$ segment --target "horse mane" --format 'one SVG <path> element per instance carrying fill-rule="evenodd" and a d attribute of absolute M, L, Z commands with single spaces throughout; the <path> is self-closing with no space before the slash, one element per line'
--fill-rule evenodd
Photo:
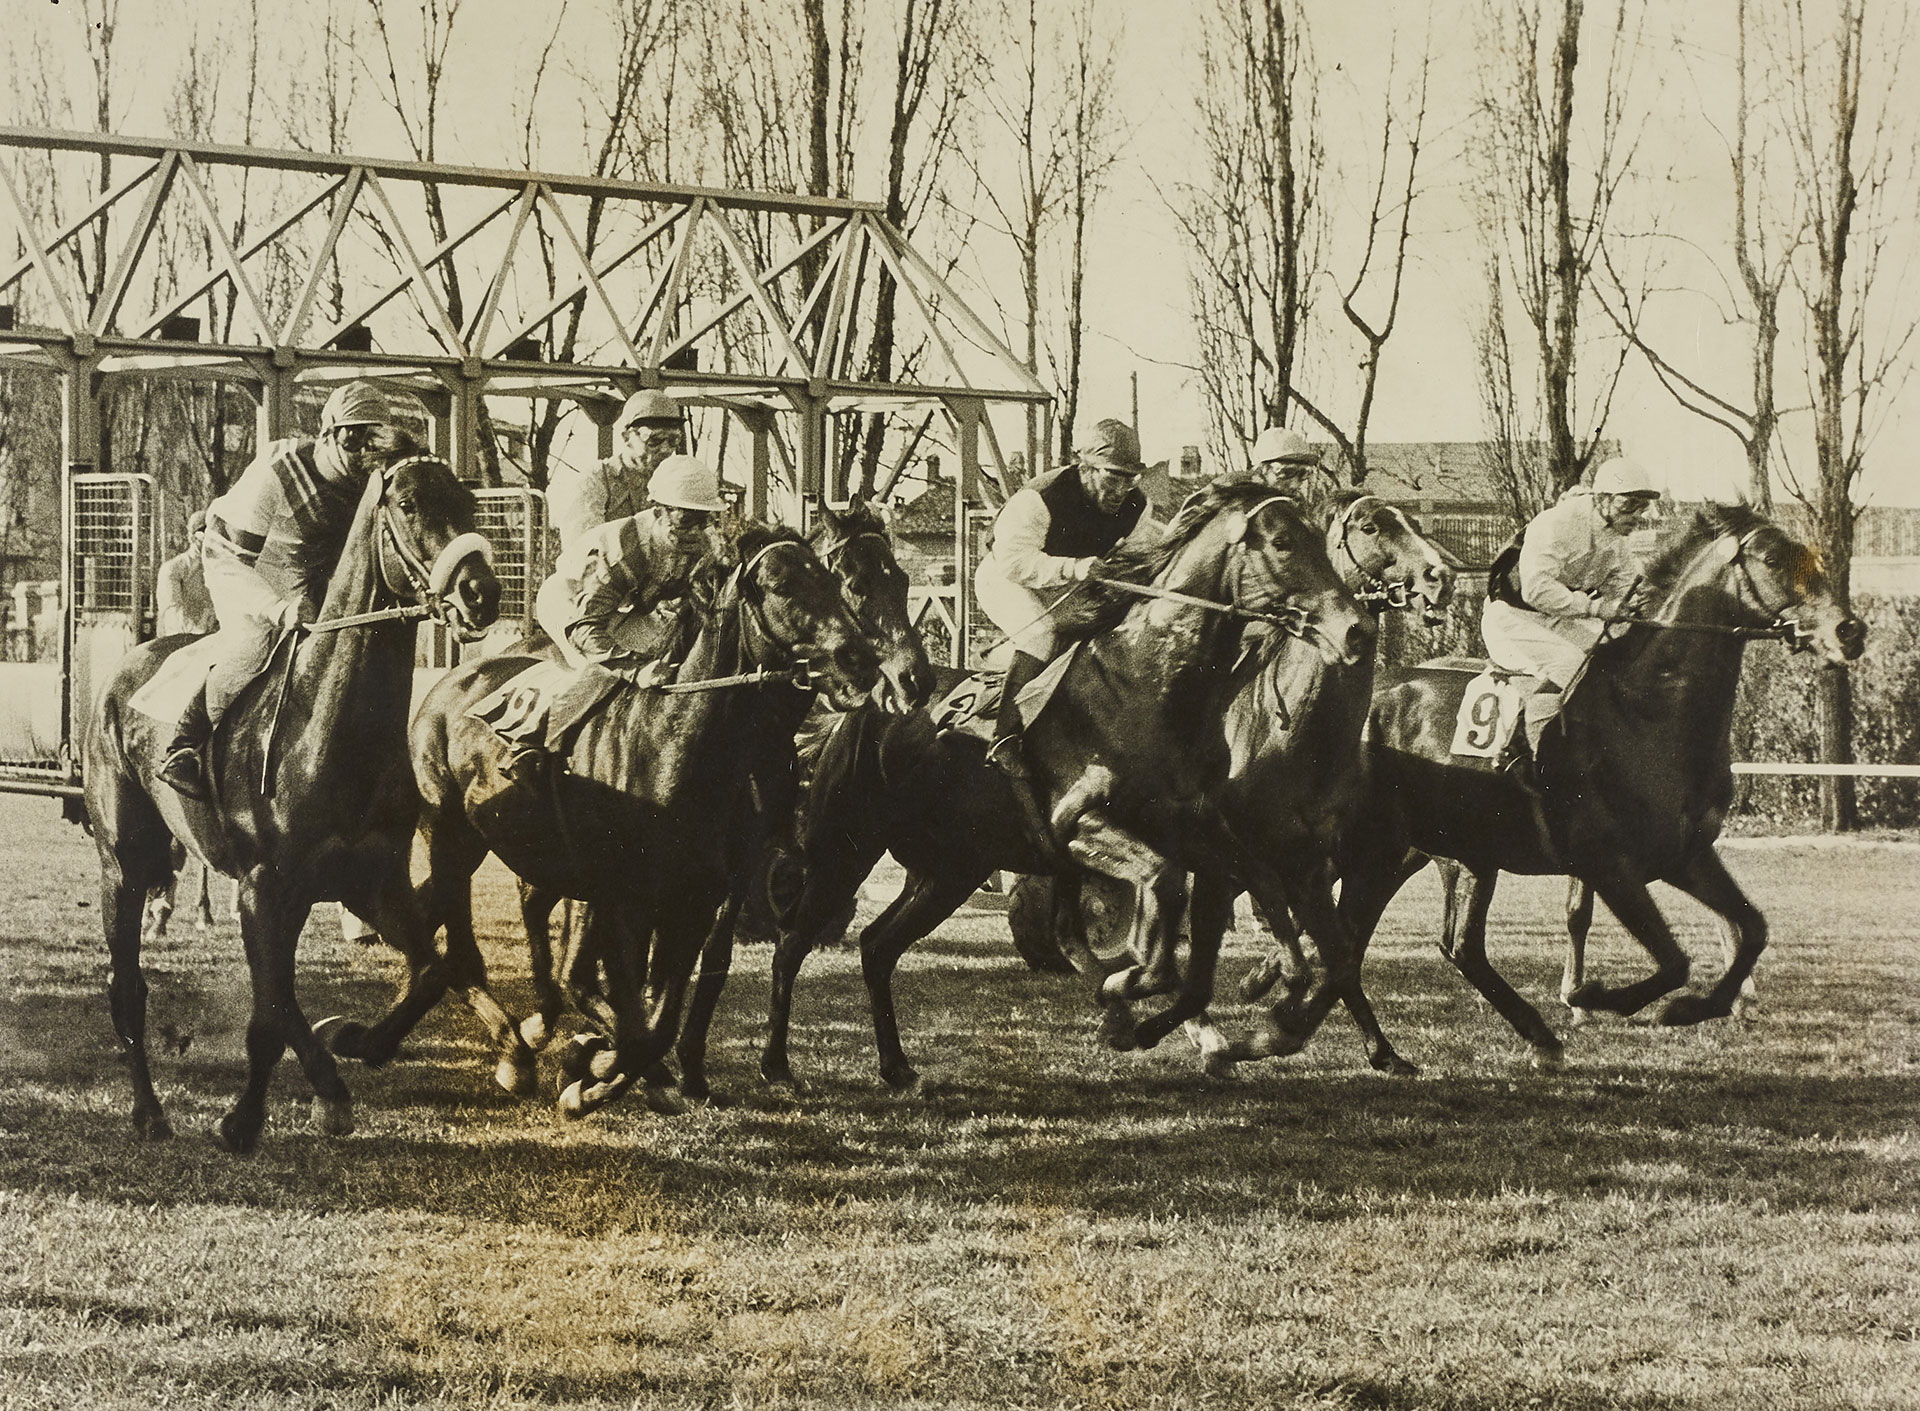
<path fill-rule="evenodd" d="M 1219 513 L 1251 509 L 1276 498 L 1286 501 L 1302 519 L 1306 517 L 1300 501 L 1258 481 L 1215 481 L 1188 497 L 1157 544 L 1134 548 L 1119 546 L 1100 561 L 1101 576 L 1138 584 L 1151 582 Z M 1093 636 L 1114 627 L 1139 598 L 1103 587 L 1095 580 L 1063 599 L 1052 616 L 1056 631 L 1075 636 Z"/>
<path fill-rule="evenodd" d="M 1643 572 L 1643 588 L 1657 600 L 1669 594 L 1706 544 L 1725 534 L 1744 535 L 1754 529 L 1771 526 L 1771 522 L 1749 506 L 1742 504 L 1721 505 L 1709 503 L 1698 507 L 1684 520 L 1662 535 Z"/>
<path fill-rule="evenodd" d="M 823 509 L 820 524 L 832 526 L 839 538 L 844 539 L 867 533 L 876 533 L 890 536 L 888 522 L 878 507 L 863 498 L 854 498 L 844 510 Z"/>

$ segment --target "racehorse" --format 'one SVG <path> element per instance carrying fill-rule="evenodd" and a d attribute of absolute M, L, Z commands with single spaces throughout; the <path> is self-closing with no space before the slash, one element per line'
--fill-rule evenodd
<path fill-rule="evenodd" d="M 900 1045 L 890 981 L 901 954 L 953 912 L 994 869 L 1056 875 L 1058 911 L 1077 925 L 1067 933 L 1070 958 L 1095 986 L 1112 1043 L 1149 1046 L 1206 1006 L 1217 956 L 1193 947 L 1184 974 L 1175 974 L 1170 933 L 1184 902 L 1184 871 L 1221 860 L 1279 905 L 1269 869 L 1239 845 L 1211 798 L 1228 765 L 1222 723 L 1245 622 L 1258 617 L 1314 642 L 1329 661 L 1355 662 L 1371 643 L 1374 626 L 1343 587 L 1293 501 L 1259 485 L 1214 486 L 1187 504 L 1157 549 L 1108 557 L 1095 583 L 1055 610 L 1063 635 L 1081 637 L 1048 705 L 1026 732 L 1026 750 L 1038 784 L 1054 801 L 1051 838 L 1026 837 L 1006 776 L 985 762 L 983 741 L 962 733 L 937 733 L 927 712 L 896 719 L 861 710 L 843 719 L 822 753 L 803 814 L 801 841 L 808 879 L 776 949 L 769 1031 L 760 1066 L 767 1082 L 793 1084 L 787 1046 L 793 982 L 806 956 L 886 850 L 908 869 L 904 889 L 859 938 L 882 1076 L 895 1089 L 918 1081 Z M 1077 927 L 1079 866 L 1134 884 L 1142 964 L 1111 969 L 1088 950 Z M 1171 1007 L 1134 1027 L 1126 1002 L 1177 987 Z M 1139 601 L 1122 590 L 1145 580 L 1162 596 Z"/>
<path fill-rule="evenodd" d="M 133 709 L 133 697 L 190 638 L 168 637 L 136 648 L 117 670 L 100 699 L 86 745 L 85 795 L 102 865 L 103 923 L 112 963 L 110 997 L 114 1026 L 131 1059 L 134 1131 L 143 1138 L 166 1138 L 172 1131 L 153 1088 L 146 1049 L 146 984 L 140 962 L 141 907 L 148 890 L 171 878 L 170 840 L 177 835 L 214 869 L 239 878 L 241 924 L 253 989 L 246 1086 L 219 1128 L 231 1151 L 249 1153 L 259 1141 L 271 1071 L 291 1045 L 313 1090 L 316 1123 L 331 1135 L 352 1130 L 351 1100 L 330 1053 L 303 1016 L 295 992 L 295 949 L 310 908 L 318 900 L 342 900 L 373 921 L 413 962 L 410 987 L 428 996 L 446 979 L 415 904 L 407 866 L 417 804 L 405 748 L 417 619 L 430 611 L 463 635 L 477 635 L 498 615 L 499 591 L 486 541 L 475 532 L 475 497 L 444 464 L 398 433 L 380 471 L 370 477 L 312 632 L 281 642 L 269 670 L 239 697 L 211 741 L 213 798 L 191 801 L 156 779 L 172 728 Z"/>
<path fill-rule="evenodd" d="M 1372 696 L 1374 644 L 1354 663 L 1330 663 L 1307 642 L 1277 634 L 1267 640 L 1259 668 L 1230 702 L 1225 722 L 1232 760 L 1219 802 L 1236 835 L 1273 865 L 1287 884 L 1289 909 L 1265 917 L 1280 943 L 1273 957 L 1254 968 L 1243 985 L 1243 996 L 1255 999 L 1283 976 L 1303 972 L 1295 918 L 1304 918 L 1310 933 L 1341 943 L 1331 890 L 1331 862 L 1336 843 L 1356 818 L 1362 787 L 1361 732 Z M 1398 608 L 1437 612 L 1451 599 L 1455 574 L 1444 555 L 1402 511 L 1373 495 L 1345 489 L 1324 497 L 1311 511 L 1324 529 L 1327 552 L 1349 591 L 1375 612 Z M 1209 1071 L 1221 1074 L 1235 1062 L 1276 1051 L 1270 1038 L 1230 1041 L 1203 1015 L 1190 1025 Z M 1195 905 L 1204 915 L 1228 916 L 1241 887 L 1232 877 L 1217 874 L 1195 878 Z M 1039 894 L 1049 879 L 1028 877 L 1019 885 L 1030 911 L 1048 917 L 1049 906 Z M 1413 1071 L 1389 1049 L 1374 1048 L 1373 1065 L 1386 1071 Z M 1351 1006 L 1366 1000 L 1357 989 L 1342 998 Z M 1225 896 L 1204 897 L 1207 888 L 1226 888 Z"/>
<path fill-rule="evenodd" d="M 846 707 L 874 689 L 878 658 L 849 613 L 840 588 L 800 535 L 750 524 L 734 546 L 740 565 L 720 570 L 697 635 L 670 685 L 653 691 L 620 684 L 580 727 L 564 771 L 555 760 L 543 784 L 511 780 L 501 769 L 507 746 L 494 730 L 468 712 L 532 662 L 528 657 L 496 657 L 454 670 L 430 691 L 415 716 L 411 739 L 428 870 L 419 895 L 430 922 L 447 926 L 447 957 L 456 985 L 489 1030 L 500 1054 L 495 1077 L 513 1092 L 531 1091 L 534 1058 L 521 1031 L 491 995 L 471 924 L 471 876 L 489 851 L 499 856 L 539 898 L 573 897 L 589 905 L 567 974 L 598 963 L 606 972 L 605 1018 L 615 1050 L 598 1083 L 573 1083 L 563 1095 L 562 1111 L 577 1116 L 613 1098 L 662 1060 L 673 1042 L 694 961 L 746 853 L 756 776 L 779 767 L 815 686 Z M 390 1016 L 371 1031 L 347 1031 L 337 1041 L 389 1052 L 413 1021 Z"/>
<path fill-rule="evenodd" d="M 1323 945 L 1331 933 L 1335 945 L 1345 947 L 1332 891 L 1332 857 L 1342 837 L 1358 822 L 1364 781 L 1361 736 L 1372 694 L 1375 661 L 1370 649 L 1355 663 L 1329 663 L 1294 639 L 1279 639 L 1252 680 L 1232 699 L 1226 723 L 1232 761 L 1220 805 L 1239 837 L 1274 864 L 1287 883 L 1291 914 L 1266 915 L 1279 943 L 1274 957 L 1250 973 L 1241 990 L 1248 999 L 1265 992 L 1283 973 L 1296 976 L 1304 971 L 1296 923 Z M 1401 511 L 1375 496 L 1343 490 L 1323 504 L 1328 551 L 1345 584 L 1363 602 L 1377 609 L 1419 607 L 1431 615 L 1451 599 L 1455 576 L 1445 557 Z M 1195 1021 L 1204 1063 L 1212 1073 L 1223 1072 L 1232 1062 L 1286 1050 L 1292 1039 L 1280 1029 L 1229 1044 L 1211 1025 Z M 1194 878 L 1196 898 L 1209 888 L 1227 887 L 1226 897 L 1198 909 L 1206 915 L 1230 916 L 1238 882 L 1217 872 Z M 1383 1041 L 1372 1046 L 1370 1062 L 1383 1072 L 1414 1072 Z M 1366 1031 L 1378 1032 L 1357 985 L 1341 997 Z"/>
<path fill-rule="evenodd" d="M 911 615 L 908 577 L 899 565 L 884 518 L 863 500 L 856 500 L 844 511 L 823 507 L 807 538 L 820 560 L 834 575 L 853 617 L 880 653 L 880 681 L 871 704 L 884 712 L 903 713 L 924 704 L 937 679 Z M 733 885 L 703 948 L 675 1054 L 681 1067 L 677 1079 L 662 1069 L 648 1074 L 648 1100 L 658 1108 L 672 1108 L 672 1086 L 688 1097 L 703 1098 L 711 1092 L 704 1065 L 706 1041 L 715 1009 L 729 975 L 739 924 L 768 910 L 768 891 L 793 892 L 799 870 L 778 842 L 788 828 L 787 805 L 768 799 L 753 814 L 754 832 L 746 851 L 753 861 L 735 871 Z M 519 1028 L 530 1049 L 542 1048 L 570 992 L 578 1009 L 603 1023 L 609 1014 L 599 990 L 598 957 L 579 946 L 568 947 L 565 983 L 555 976 L 549 919 L 558 897 L 522 882 L 522 908 L 539 1008 Z M 829 714 L 816 701 L 798 726 L 814 733 L 830 728 Z M 524 1071 L 509 1064 L 496 1070 L 502 1083 L 525 1084 Z M 769 764 L 776 773 L 794 767 L 790 749 Z M 765 928 L 772 933 L 778 925 L 768 915 Z M 789 703 L 805 706 L 804 696 Z"/>
<path fill-rule="evenodd" d="M 1507 772 L 1451 753 L 1465 684 L 1485 664 L 1444 659 L 1409 671 L 1377 692 L 1370 718 L 1366 828 L 1351 831 L 1341 858 L 1341 915 L 1362 947 L 1394 893 L 1432 857 L 1454 859 L 1468 875 L 1467 895 L 1441 943 L 1449 959 L 1547 1063 L 1558 1062 L 1563 1045 L 1538 1013 L 1495 971 L 1485 955 L 1485 921 L 1499 872 L 1570 875 L 1588 883 L 1656 962 L 1654 973 L 1626 985 L 1580 984 L 1565 997 L 1574 1007 L 1628 1015 L 1686 985 L 1691 966 L 1646 889 L 1665 880 L 1708 906 L 1739 936 L 1723 975 L 1707 992 L 1677 994 L 1661 1011 L 1662 1024 L 1690 1024 L 1728 1015 L 1767 940 L 1766 922 L 1717 857 L 1714 843 L 1733 794 L 1729 728 L 1745 643 L 1769 637 L 1816 648 L 1830 664 L 1855 660 L 1864 648 L 1865 626 L 1833 598 L 1817 555 L 1747 506 L 1702 508 L 1667 534 L 1645 573 L 1638 613 L 1595 649 L 1539 754 L 1537 802 Z"/>

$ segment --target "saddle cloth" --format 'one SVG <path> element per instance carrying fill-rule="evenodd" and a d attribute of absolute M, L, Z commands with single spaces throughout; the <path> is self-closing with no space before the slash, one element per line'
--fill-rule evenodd
<path fill-rule="evenodd" d="M 1524 711 L 1524 699 L 1538 688 L 1540 678 L 1504 670 L 1490 664 L 1464 686 L 1450 749 L 1452 755 L 1499 761 L 1506 758 Z"/>
<path fill-rule="evenodd" d="M 560 662 L 543 660 L 533 663 L 470 707 L 467 714 L 488 725 L 509 742 L 541 744 L 554 748 L 621 683 L 621 678 L 599 666 L 576 670 Z"/>
<path fill-rule="evenodd" d="M 960 731 L 989 742 L 994 738 L 1005 672 L 987 670 L 975 673 L 955 687 L 931 709 L 933 724 L 941 732 Z M 1019 708 L 1023 727 L 1031 727 L 1057 689 L 1081 644 L 1075 641 L 1024 686 L 1019 694 Z"/>

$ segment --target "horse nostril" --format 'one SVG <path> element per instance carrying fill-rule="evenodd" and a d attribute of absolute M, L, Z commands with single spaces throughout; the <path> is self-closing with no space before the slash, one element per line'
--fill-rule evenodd
<path fill-rule="evenodd" d="M 1843 619 L 1835 628 L 1835 635 L 1846 654 L 1850 657 L 1856 656 L 1863 650 L 1866 633 L 1866 624 L 1860 619 L 1852 616 Z"/>

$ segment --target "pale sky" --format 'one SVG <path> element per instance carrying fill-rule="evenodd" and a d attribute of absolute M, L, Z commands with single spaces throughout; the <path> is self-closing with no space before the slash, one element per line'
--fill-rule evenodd
<path fill-rule="evenodd" d="M 1471 339 L 1481 300 L 1481 249 L 1472 229 L 1460 150 L 1476 88 L 1478 0 L 1307 0 L 1330 163 L 1322 178 L 1323 198 L 1336 219 L 1335 259 L 1350 251 L 1352 217 L 1366 199 L 1388 49 L 1397 46 L 1404 72 L 1430 28 L 1434 38 L 1425 189 L 1416 216 L 1416 252 L 1370 429 L 1371 440 L 1468 440 L 1483 434 Z M 1198 81 L 1192 5 L 1185 0 L 1099 0 L 1105 25 L 1122 37 L 1120 87 L 1135 135 L 1098 216 L 1090 270 L 1084 411 L 1089 416 L 1126 415 L 1137 372 L 1144 447 L 1149 459 L 1176 457 L 1182 444 L 1205 444 L 1205 416 L 1184 368 L 1194 357 L 1188 321 L 1185 250 L 1165 203 L 1194 165 L 1192 94 Z M 1717 283 L 1709 251 L 1727 267 L 1724 232 L 1730 220 L 1723 146 L 1702 108 L 1730 111 L 1731 21 L 1674 0 L 1652 0 L 1634 92 L 1649 115 L 1638 159 L 1637 211 L 1659 211 L 1670 285 L 1709 290 Z M 485 166 L 517 166 L 511 93 L 532 36 L 556 0 L 470 0 L 448 75 L 453 101 L 442 158 Z M 1629 361 L 1607 430 L 1685 496 L 1733 493 L 1744 478 L 1744 460 L 1733 436 L 1679 409 L 1636 359 Z M 1677 293 L 1662 298 L 1653 325 L 1656 341 L 1737 401 L 1746 387 L 1737 347 L 1708 297 Z M 124 83 L 123 131 L 165 135 L 162 102 L 186 9 L 126 5 L 123 15 L 156 56 L 135 65 Z M 1886 503 L 1920 503 L 1920 469 L 1908 447 L 1920 429 L 1920 395 L 1910 385 L 1890 407 L 1870 453 L 1869 494 Z M 1349 410 L 1358 382 L 1338 349 L 1309 350 L 1307 384 L 1338 416 Z M 66 21 L 74 10 L 52 11 L 47 0 L 0 0 L 0 18 Z M 1780 398 L 1804 405 L 1807 385 L 1796 361 L 1782 360 Z M 1605 0 L 1590 0 L 1586 59 L 1598 65 Z M 1882 306 L 1911 313 L 1919 289 L 1911 277 Z M 265 12 L 305 26 L 310 10 L 275 0 Z M 1794 463 L 1807 467 L 1803 416 L 1788 438 Z M 404 155 L 396 141 L 360 149 L 367 155 Z M 1920 100 L 1906 96 L 1902 120 L 1920 120 Z M 264 97 L 277 103 L 285 84 L 276 73 Z M 1911 252 L 1912 226 L 1886 263 Z M 1337 316 L 1330 284 L 1321 284 L 1326 309 Z M 20 27 L 0 23 L 0 45 Z M 869 64 L 884 46 L 870 36 Z"/>

